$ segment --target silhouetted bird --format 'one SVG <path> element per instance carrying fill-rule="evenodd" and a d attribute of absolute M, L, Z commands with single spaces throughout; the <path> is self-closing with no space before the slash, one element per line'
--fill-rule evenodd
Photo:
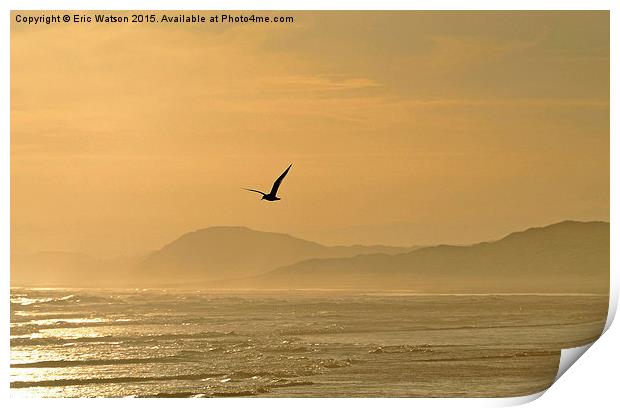
<path fill-rule="evenodd" d="M 261 200 L 274 201 L 280 200 L 282 198 L 277 197 L 277 192 L 280 185 L 292 166 L 292 163 L 278 178 L 274 183 L 270 192 L 269 193 L 265 193 L 261 191 L 252 189 L 246 189 L 244 190 L 255 192 L 262 194 Z"/>

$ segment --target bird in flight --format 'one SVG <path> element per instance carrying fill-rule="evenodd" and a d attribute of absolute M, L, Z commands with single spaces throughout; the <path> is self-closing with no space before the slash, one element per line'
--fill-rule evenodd
<path fill-rule="evenodd" d="M 277 192 L 283 180 L 289 171 L 292 165 L 292 163 L 278 178 L 274 183 L 270 192 L 269 193 L 265 193 L 261 191 L 252 189 L 245 189 L 245 190 L 254 192 L 262 194 L 261 200 L 273 201 L 277 201 L 282 198 L 277 197 Z"/>

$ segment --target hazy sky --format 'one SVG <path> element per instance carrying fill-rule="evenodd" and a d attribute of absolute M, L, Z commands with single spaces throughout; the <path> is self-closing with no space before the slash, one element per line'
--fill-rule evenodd
<path fill-rule="evenodd" d="M 155 24 L 91 25 L 65 24 L 29 26 L 12 22 L 11 39 L 11 228 L 13 253 L 46 250 L 78 251 L 100 256 L 131 255 L 159 247 L 187 231 L 214 225 L 243 225 L 262 230 L 281 231 L 330 243 L 427 244 L 437 242 L 470 242 L 497 238 L 511 231 L 567 219 L 609 220 L 609 16 L 608 12 L 403 13 L 373 12 L 286 13 L 295 16 L 294 24 L 240 25 Z M 294 164 L 279 193 L 283 201 L 268 204 L 241 187 L 267 189 L 290 162 Z"/>

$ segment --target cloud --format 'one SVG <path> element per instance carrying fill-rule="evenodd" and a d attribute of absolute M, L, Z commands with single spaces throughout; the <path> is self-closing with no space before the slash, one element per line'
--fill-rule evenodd
<path fill-rule="evenodd" d="M 344 91 L 366 89 L 381 86 L 378 82 L 369 78 L 348 78 L 344 76 L 337 77 L 317 76 L 284 76 L 286 77 L 268 78 L 263 82 L 270 87 L 282 87 L 281 89 L 287 92 L 313 92 L 336 91 Z"/>

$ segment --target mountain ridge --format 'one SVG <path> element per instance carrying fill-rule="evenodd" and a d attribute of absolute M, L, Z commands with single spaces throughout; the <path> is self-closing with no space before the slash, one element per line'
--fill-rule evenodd
<path fill-rule="evenodd" d="M 542 227 L 535 227 L 509 234 L 498 240 L 468 245 L 442 245 L 420 248 L 409 252 L 393 255 L 377 254 L 361 255 L 345 259 L 310 259 L 278 268 L 245 283 L 248 287 L 265 288 L 296 288 L 387 289 L 404 289 L 436 292 L 440 291 L 485 290 L 495 292 L 500 291 L 537 291 L 541 288 L 553 292 L 560 290 L 602 292 L 608 291 L 609 259 L 609 223 L 597 221 L 591 222 L 565 221 Z"/>
<path fill-rule="evenodd" d="M 177 270 L 183 270 L 185 277 L 191 280 L 206 280 L 221 279 L 223 273 L 232 278 L 254 275 L 305 259 L 316 258 L 346 257 L 362 253 L 383 252 L 392 254 L 407 251 L 409 247 L 367 246 L 327 246 L 282 233 L 257 231 L 244 226 L 213 226 L 192 231 L 184 234 L 149 255 L 138 266 L 139 272 L 144 279 L 162 282 L 176 276 Z"/>
<path fill-rule="evenodd" d="M 402 290 L 426 292 L 445 292 L 480 291 L 484 292 L 545 291 L 605 292 L 608 288 L 609 268 L 609 223 L 602 221 L 574 221 L 569 220 L 541 227 L 532 227 L 508 234 L 498 240 L 466 245 L 439 245 L 427 247 L 394 247 L 379 245 L 328 246 L 283 233 L 258 231 L 242 226 L 215 226 L 197 229 L 183 234 L 140 260 L 132 261 L 101 261 L 84 254 L 47 251 L 31 255 L 12 255 L 11 260 L 11 284 L 15 286 L 55 286 L 72 285 L 154 287 L 181 287 L 261 289 L 305 289 L 310 288 L 368 290 Z"/>

